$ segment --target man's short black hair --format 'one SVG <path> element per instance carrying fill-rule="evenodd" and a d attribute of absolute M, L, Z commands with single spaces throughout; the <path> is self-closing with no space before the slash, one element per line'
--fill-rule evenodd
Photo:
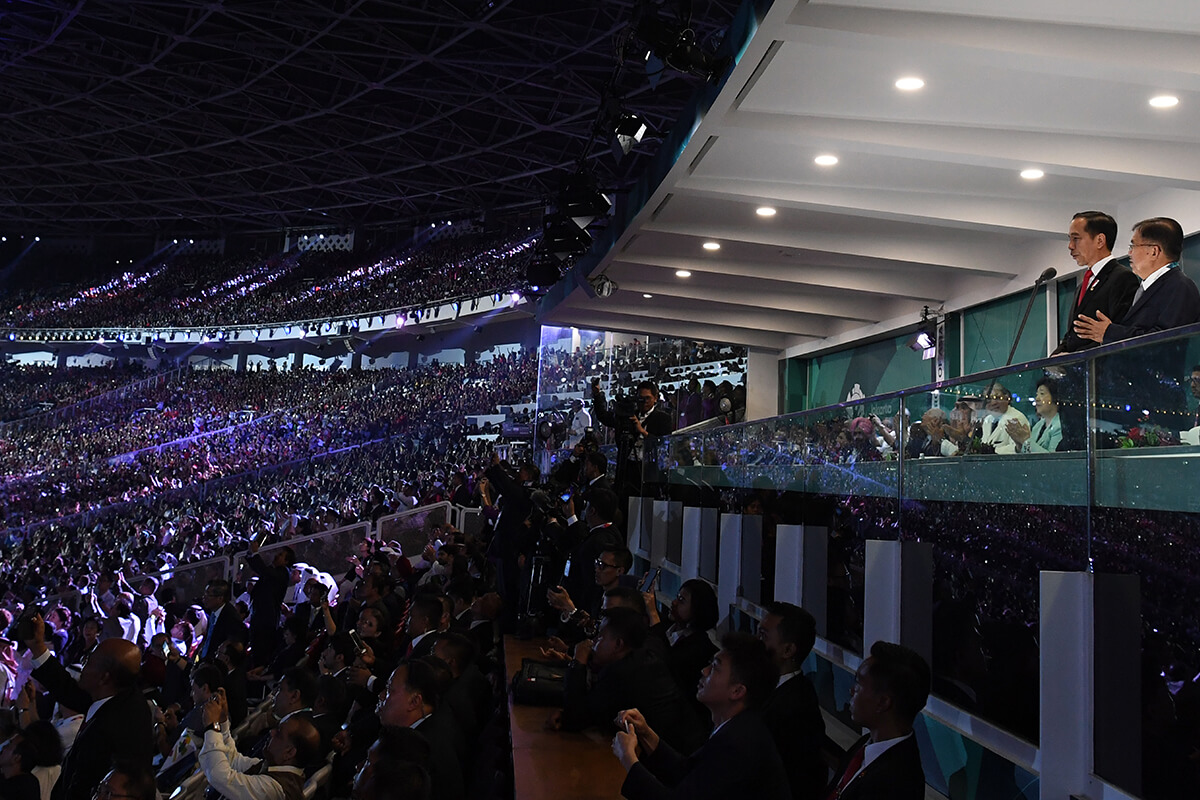
<path fill-rule="evenodd" d="M 618 509 L 619 501 L 616 493 L 608 489 L 592 489 L 587 494 L 587 499 L 590 507 L 597 517 L 606 522 L 611 522 L 615 520 Z"/>
<path fill-rule="evenodd" d="M 311 708 L 316 699 L 319 687 L 316 674 L 310 671 L 305 667 L 297 666 L 289 669 L 282 675 L 281 682 L 286 680 L 291 691 L 295 691 L 299 693 L 302 707 Z"/>
<path fill-rule="evenodd" d="M 207 590 L 211 591 L 220 596 L 228 603 L 231 598 L 232 594 L 232 588 L 230 582 L 224 579 L 217 579 L 209 580 Z"/>
<path fill-rule="evenodd" d="M 1172 261 L 1178 261 L 1181 257 L 1184 238 L 1183 230 L 1179 222 L 1173 219 L 1164 217 L 1157 217 L 1140 221 L 1134 226 L 1134 230 L 1147 240 L 1147 244 L 1155 244 L 1162 248 L 1166 256 Z"/>
<path fill-rule="evenodd" d="M 412 692 L 421 695 L 424 703 L 435 709 L 440 699 L 436 672 L 431 665 L 420 659 L 407 662 L 405 686 Z"/>
<path fill-rule="evenodd" d="M 344 663 L 348 666 L 353 663 L 357 654 L 357 649 L 353 641 L 348 632 L 344 631 L 338 631 L 327 639 L 326 647 L 332 648 L 335 655 L 343 658 Z"/>
<path fill-rule="evenodd" d="M 585 457 L 585 462 L 591 464 L 597 471 L 601 475 L 607 474 L 608 462 L 607 456 L 603 452 L 597 451 L 589 451 Z"/>
<path fill-rule="evenodd" d="M 643 380 L 637 384 L 636 391 L 639 393 L 644 390 L 649 390 L 653 396 L 657 398 L 659 395 L 659 388 L 653 381 L 647 380 Z"/>
<path fill-rule="evenodd" d="M 871 646 L 870 653 L 871 659 L 868 674 L 875 691 L 889 695 L 900 719 L 910 725 L 926 704 L 931 686 L 931 671 L 924 658 L 914 651 L 901 645 L 878 640 Z"/>
<path fill-rule="evenodd" d="M 627 575 L 633 564 L 633 555 L 626 547 L 617 547 L 607 547 L 602 550 L 600 554 L 611 554 L 616 567 L 623 569 L 624 573 Z"/>
<path fill-rule="evenodd" d="M 622 604 L 620 607 L 631 608 L 645 615 L 648 611 L 644 595 L 637 588 L 625 586 L 618 586 L 604 592 L 604 597 L 610 601 L 609 605 L 613 608 L 611 601 L 615 600 Z"/>
<path fill-rule="evenodd" d="M 721 641 L 721 647 L 725 654 L 733 681 L 744 686 L 746 691 L 746 708 L 758 708 L 766 701 L 775 687 L 778 680 L 778 670 L 768 654 L 765 643 L 749 633 L 732 632 L 725 635 Z"/>
<path fill-rule="evenodd" d="M 767 613 L 780 617 L 777 632 L 781 641 L 793 644 L 796 648 L 795 663 L 801 663 L 813 648 L 816 638 L 816 621 L 812 614 L 806 610 L 793 604 L 782 602 L 773 602 L 767 606 Z"/>
<path fill-rule="evenodd" d="M 218 689 L 223 688 L 225 684 L 225 673 L 223 669 L 211 663 L 204 662 L 196 666 L 191 675 L 191 685 L 206 687 L 210 693 L 216 693 Z"/>
<path fill-rule="evenodd" d="M 1118 228 L 1115 218 L 1106 213 L 1098 211 L 1084 211 L 1073 214 L 1073 219 L 1084 219 L 1084 229 L 1089 235 L 1094 236 L 1102 233 L 1105 237 L 1105 247 L 1111 251 L 1115 244 Z"/>
<path fill-rule="evenodd" d="M 476 597 L 474 579 L 468 575 L 461 575 L 451 579 L 446 588 L 446 594 L 453 600 L 457 600 L 468 604 Z"/>
<path fill-rule="evenodd" d="M 720 612 L 719 603 L 715 592 L 708 582 L 699 578 L 694 578 L 682 583 L 681 590 L 686 589 L 690 592 L 692 618 L 690 626 L 693 630 L 703 632 L 715 627 L 720 619 Z"/>
<path fill-rule="evenodd" d="M 474 662 L 476 655 L 476 647 L 472 640 L 462 634 L 450 632 L 439 636 L 437 643 L 438 648 L 444 648 L 443 652 L 455 662 L 460 670 L 464 669 Z"/>
<path fill-rule="evenodd" d="M 436 627 L 444 612 L 444 607 L 441 597 L 433 593 L 423 592 L 415 595 L 412 600 L 410 615 L 418 612 L 432 624 Z"/>
<path fill-rule="evenodd" d="M 634 609 L 623 607 L 619 607 L 604 610 L 601 616 L 607 629 L 614 635 L 632 649 L 638 649 L 644 646 L 648 633 L 648 624 L 645 614 Z"/>
<path fill-rule="evenodd" d="M 128 789 L 133 800 L 156 800 L 158 794 L 154 773 L 144 765 L 134 760 L 122 759 L 115 762 L 112 771 L 125 777 Z"/>

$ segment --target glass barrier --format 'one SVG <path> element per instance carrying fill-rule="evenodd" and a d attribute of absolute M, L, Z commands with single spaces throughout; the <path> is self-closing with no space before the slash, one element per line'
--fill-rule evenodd
<path fill-rule="evenodd" d="M 1033 742 L 1039 727 L 1038 575 L 1043 569 L 1130 573 L 1140 576 L 1143 628 L 1143 695 L 1162 712 L 1142 733 L 1147 753 L 1172 730 L 1200 730 L 1200 680 L 1200 611 L 1189 601 L 1200 593 L 1200 496 L 1192 488 L 1200 472 L 1200 325 L 1052 359 L 1043 359 L 932 385 L 761 421 L 664 437 L 655 444 L 652 469 L 670 497 L 690 506 L 764 515 L 764 546 L 775 523 L 821 526 L 829 533 L 829 593 L 824 638 L 861 654 L 861 589 L 864 542 L 868 539 L 911 539 L 934 543 L 933 620 L 934 695 Z M 774 572 L 764 555 L 764 576 Z"/>
<path fill-rule="evenodd" d="M 185 606 L 202 603 L 205 586 L 212 579 L 229 579 L 231 575 L 229 558 L 219 557 L 180 566 L 173 570 L 165 570 L 154 576 L 160 580 L 160 596 L 163 588 L 174 592 L 176 601 Z"/>
<path fill-rule="evenodd" d="M 358 552 L 357 545 L 369 536 L 370 523 L 361 523 L 301 538 L 296 538 L 266 545 L 261 548 L 260 553 L 266 563 L 270 564 L 276 551 L 284 547 L 291 547 L 296 555 L 296 575 L 303 574 L 305 564 L 312 570 L 328 573 L 338 580 L 350 569 L 348 558 Z M 241 553 L 236 557 L 237 579 L 244 583 L 249 574 L 244 568 L 246 553 Z M 297 591 L 296 599 L 301 599 L 298 593 L 302 591 L 302 585 Z M 286 601 L 291 602 L 292 592 Z"/>
<path fill-rule="evenodd" d="M 377 522 L 375 538 L 382 542 L 395 542 L 399 544 L 403 555 L 410 557 L 419 556 L 427 545 L 433 544 L 440 536 L 449 519 L 449 503 L 442 503 L 382 518 Z"/>

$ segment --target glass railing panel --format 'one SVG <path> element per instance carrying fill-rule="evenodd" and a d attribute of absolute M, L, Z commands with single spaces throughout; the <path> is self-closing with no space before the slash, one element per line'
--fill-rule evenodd
<path fill-rule="evenodd" d="M 1086 363 L 1076 362 L 1051 368 L 1014 371 L 994 380 L 966 380 L 939 390 L 906 396 L 910 424 L 905 442 L 903 536 L 933 542 L 935 566 L 933 637 L 934 695 L 1034 742 L 1038 735 L 1038 650 L 1037 631 L 1040 570 L 1086 570 L 1088 461 L 1085 448 Z"/>
<path fill-rule="evenodd" d="M 1200 669 L 1200 613 L 1194 601 L 1200 594 L 1200 494 L 1194 490 L 1200 473 L 1197 420 L 1200 386 L 1200 336 L 1194 335 L 1106 353 L 1096 358 L 1096 421 L 1095 506 L 1093 510 L 1091 552 L 1096 573 L 1138 574 L 1143 638 L 1140 664 L 1142 673 L 1141 786 L 1128 785 L 1130 770 L 1097 759 L 1096 774 L 1142 797 L 1195 796 L 1200 788 L 1200 779 L 1191 760 L 1175 746 L 1179 731 L 1196 729 L 1200 718 L 1194 710 Z M 1112 738 L 1113 731 L 1097 731 L 1098 737 Z"/>

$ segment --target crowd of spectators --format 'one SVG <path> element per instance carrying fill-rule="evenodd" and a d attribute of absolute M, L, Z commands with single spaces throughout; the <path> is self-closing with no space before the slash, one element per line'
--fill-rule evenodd
<path fill-rule="evenodd" d="M 350 315 L 365 316 L 392 309 L 420 306 L 456 297 L 480 297 L 516 288 L 524 278 L 525 254 L 536 244 L 528 231 L 501 234 L 471 235 L 410 247 L 399 253 L 372 254 L 296 250 L 263 258 L 206 256 L 172 252 L 137 268 L 119 272 L 97 283 L 90 272 L 84 284 L 48 288 L 41 274 L 13 278 L 0 308 L 0 325 L 23 328 L 208 327 L 215 325 L 266 324 Z"/>
<path fill-rule="evenodd" d="M 112 364 L 104 366 L 58 368 L 52 365 L 34 365 L 4 362 L 0 366 L 0 422 L 9 422 L 29 418 L 105 394 L 151 375 L 153 371 L 146 368 L 139 362 L 123 365 Z"/>
<path fill-rule="evenodd" d="M 113 408 L 95 410 L 52 426 L 18 430 L 0 440 L 0 463 L 8 524 L 14 527 L 146 498 L 201 482 L 259 470 L 269 466 L 437 425 L 463 436 L 467 414 L 493 413 L 499 406 L 531 399 L 536 360 L 529 354 L 515 354 L 472 365 L 435 364 L 411 370 L 253 372 L 193 371 L 177 381 L 135 397 L 122 396 Z"/>

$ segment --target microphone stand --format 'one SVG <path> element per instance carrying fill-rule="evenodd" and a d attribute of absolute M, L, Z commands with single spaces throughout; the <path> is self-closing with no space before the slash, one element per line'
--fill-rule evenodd
<path fill-rule="evenodd" d="M 1009 366 L 1013 359 L 1033 304 L 1040 289 L 1044 281 L 1044 277 L 1040 277 L 1035 283 L 1026 306 L 1020 325 L 1004 366 Z"/>

